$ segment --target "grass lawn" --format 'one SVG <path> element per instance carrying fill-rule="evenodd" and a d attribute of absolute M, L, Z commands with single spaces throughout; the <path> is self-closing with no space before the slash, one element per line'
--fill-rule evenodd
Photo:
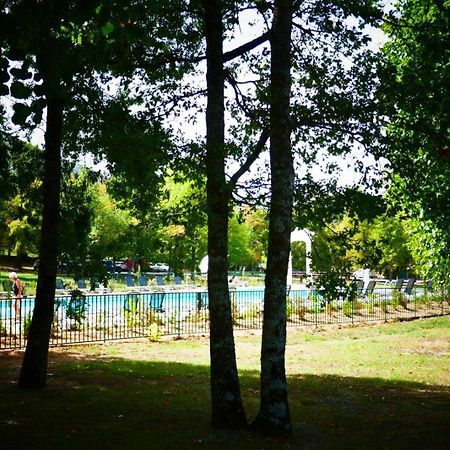
<path fill-rule="evenodd" d="M 308 328 L 288 331 L 287 365 L 291 414 L 295 434 L 288 441 L 270 438 L 246 431 L 231 432 L 212 430 L 209 425 L 209 398 L 208 339 L 204 337 L 175 341 L 121 343 L 51 350 L 49 387 L 39 392 L 23 392 L 16 387 L 22 352 L 0 352 L 0 448 L 5 449 L 247 449 L 446 449 L 450 447 L 450 316 L 414 321 L 340 328 L 336 326 L 315 330 Z M 260 336 L 255 332 L 236 336 L 236 345 L 242 392 L 249 420 L 255 417 L 259 402 L 259 380 L 258 375 Z"/>

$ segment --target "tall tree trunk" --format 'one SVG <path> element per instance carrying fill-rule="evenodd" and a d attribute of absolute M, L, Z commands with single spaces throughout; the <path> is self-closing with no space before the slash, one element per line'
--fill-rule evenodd
<path fill-rule="evenodd" d="M 270 141 L 271 185 L 272 190 L 270 212 L 268 258 L 265 286 L 263 330 L 261 357 L 261 402 L 259 414 L 253 425 L 267 433 L 274 434 L 291 434 L 291 425 L 289 413 L 285 367 L 286 321 L 286 281 L 290 248 L 294 178 L 293 161 L 290 138 L 289 109 L 291 80 L 290 71 L 290 57 L 292 14 L 292 0 L 276 0 L 275 5 L 271 41 L 271 109 L 270 124 L 271 128 Z"/>
<path fill-rule="evenodd" d="M 45 153 L 43 191 L 44 198 L 40 248 L 39 255 L 40 259 L 35 306 L 28 337 L 27 345 L 19 379 L 19 388 L 37 388 L 44 387 L 47 381 L 48 349 L 54 310 L 54 302 L 57 265 L 60 206 L 61 160 L 62 126 L 63 104 L 59 98 L 47 98 L 47 118 L 45 138 Z"/>
<path fill-rule="evenodd" d="M 230 194 L 225 175 L 224 116 L 224 96 L 222 4 L 220 0 L 203 0 L 207 50 L 207 80 L 208 100 L 206 117 L 207 127 L 207 154 L 206 158 L 207 178 L 208 244 L 208 283 L 210 318 L 211 395 L 212 405 L 212 426 L 223 428 L 239 428 L 247 425 L 241 397 L 236 362 L 230 299 L 228 287 L 228 213 Z"/>

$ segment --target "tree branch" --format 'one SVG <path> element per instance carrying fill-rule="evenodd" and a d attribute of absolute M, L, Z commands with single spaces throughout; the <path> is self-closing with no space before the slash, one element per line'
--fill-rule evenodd
<path fill-rule="evenodd" d="M 237 182 L 241 176 L 249 170 L 251 166 L 256 160 L 259 156 L 263 149 L 270 135 L 270 132 L 268 128 L 264 128 L 257 143 L 252 151 L 248 156 L 246 160 L 243 165 L 239 168 L 229 180 L 228 184 L 232 191 L 235 187 Z"/>
<path fill-rule="evenodd" d="M 223 54 L 223 62 L 227 62 L 237 57 L 241 56 L 245 53 L 255 48 L 265 42 L 269 40 L 270 36 L 270 31 L 268 31 L 263 34 L 255 39 L 244 44 L 243 45 Z"/>

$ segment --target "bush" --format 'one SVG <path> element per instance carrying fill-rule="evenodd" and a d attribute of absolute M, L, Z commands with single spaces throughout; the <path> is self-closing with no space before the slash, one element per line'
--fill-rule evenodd
<path fill-rule="evenodd" d="M 351 317 L 353 314 L 353 302 L 349 300 L 345 300 L 342 307 L 343 314 L 348 317 Z"/>
<path fill-rule="evenodd" d="M 151 323 L 148 329 L 149 333 L 149 340 L 153 342 L 158 342 L 160 339 L 162 334 L 159 329 L 158 324 L 154 322 L 155 323 Z"/>
<path fill-rule="evenodd" d="M 32 314 L 30 313 L 28 313 L 24 320 L 24 330 L 23 332 L 25 337 L 27 337 L 29 333 L 31 325 L 32 318 Z"/>
<path fill-rule="evenodd" d="M 76 289 L 71 292 L 71 296 L 69 301 L 67 305 L 66 313 L 66 317 L 74 322 L 70 329 L 80 329 L 82 322 L 85 318 L 86 314 L 86 299 L 83 293 L 80 290 Z"/>

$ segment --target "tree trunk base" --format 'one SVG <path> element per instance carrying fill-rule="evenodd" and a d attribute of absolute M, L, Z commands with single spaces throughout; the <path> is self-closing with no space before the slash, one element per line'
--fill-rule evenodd
<path fill-rule="evenodd" d="M 248 424 L 244 410 L 240 407 L 227 411 L 229 412 L 219 411 L 212 414 L 212 420 L 211 424 L 213 428 L 219 429 L 238 430 L 248 429 Z"/>
<path fill-rule="evenodd" d="M 249 429 L 253 431 L 257 431 L 261 433 L 266 436 L 277 437 L 292 437 L 292 427 L 289 421 L 285 422 L 276 421 L 272 418 L 268 418 L 260 414 L 259 414 L 254 421 L 250 424 Z"/>

